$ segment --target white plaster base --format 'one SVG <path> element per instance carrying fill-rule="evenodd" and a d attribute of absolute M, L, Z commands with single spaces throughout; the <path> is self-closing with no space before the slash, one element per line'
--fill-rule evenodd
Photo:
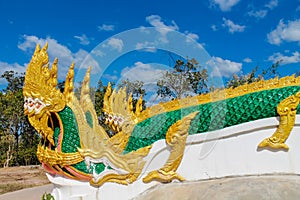
<path fill-rule="evenodd" d="M 257 175 L 266 174 L 300 174 L 300 114 L 296 119 L 296 123 L 286 143 L 291 148 L 287 151 L 280 150 L 260 149 L 257 148 L 258 144 L 264 139 L 272 135 L 278 126 L 279 118 L 270 118 L 247 123 L 204 134 L 193 135 L 188 137 L 184 157 L 177 171 L 182 176 L 188 181 L 193 181 L 231 176 Z M 145 159 L 147 162 L 141 175 L 137 181 L 127 186 L 114 183 L 106 183 L 99 188 L 93 187 L 87 182 L 76 181 L 61 177 L 48 175 L 49 180 L 54 184 L 54 189 L 52 193 L 56 200 L 67 200 L 115 199 L 130 199 L 137 196 L 151 187 L 160 183 L 154 181 L 148 184 L 143 184 L 142 179 L 147 173 L 163 166 L 169 155 L 169 150 L 164 140 L 155 142 L 149 154 Z"/>

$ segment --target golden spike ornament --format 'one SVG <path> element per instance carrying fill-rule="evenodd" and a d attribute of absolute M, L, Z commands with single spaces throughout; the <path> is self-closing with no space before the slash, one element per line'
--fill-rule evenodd
<path fill-rule="evenodd" d="M 23 95 L 25 99 L 24 110 L 25 114 L 29 115 L 29 121 L 36 129 L 41 136 L 48 139 L 52 145 L 54 145 L 53 136 L 53 130 L 48 126 L 48 122 L 51 111 L 53 113 L 61 111 L 66 105 L 66 102 L 64 96 L 57 87 L 57 64 L 58 60 L 55 59 L 50 70 L 49 67 L 49 60 L 47 52 L 48 44 L 47 44 L 41 49 L 38 44 L 30 62 L 28 66 L 25 78 L 23 90 Z"/>

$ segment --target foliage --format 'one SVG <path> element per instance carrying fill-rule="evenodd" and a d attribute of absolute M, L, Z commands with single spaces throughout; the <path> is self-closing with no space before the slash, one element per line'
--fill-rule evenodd
<path fill-rule="evenodd" d="M 1 135 L 0 146 L 0 156 L 1 166 L 6 167 L 8 167 L 10 163 L 13 158 L 14 146 L 15 143 L 14 136 L 9 134 L 3 134 Z"/>
<path fill-rule="evenodd" d="M 251 70 L 251 72 L 245 75 L 241 75 L 239 76 L 236 74 L 235 73 L 229 81 L 227 81 L 226 86 L 228 88 L 232 87 L 234 88 L 240 85 L 249 84 L 257 81 L 262 80 L 263 77 L 261 76 L 256 77 L 255 75 L 258 69 L 258 67 L 255 67 L 255 68 Z"/>
<path fill-rule="evenodd" d="M 251 70 L 251 72 L 245 75 L 240 75 L 234 74 L 231 79 L 227 81 L 226 85 L 226 89 L 227 88 L 233 87 L 234 88 L 240 85 L 249 84 L 256 81 L 265 80 L 279 76 L 278 69 L 279 66 L 281 61 L 277 61 L 277 62 L 273 64 L 268 68 L 266 70 L 262 70 L 262 72 L 261 73 L 257 75 L 257 73 L 259 69 L 259 67 L 257 66 Z"/>
<path fill-rule="evenodd" d="M 207 86 L 206 82 L 208 78 L 207 71 L 206 69 L 201 69 L 198 62 L 194 59 L 187 59 L 185 63 L 183 60 L 177 60 L 171 72 L 167 71 L 163 76 L 163 79 L 157 81 L 158 90 L 156 94 L 164 99 L 169 98 L 173 99 L 177 98 L 181 98 L 193 95 L 207 92 Z"/>
<path fill-rule="evenodd" d="M 0 78 L 7 80 L 7 86 L 0 94 L 0 120 L 1 124 L 0 129 L 0 141 L 1 145 L 0 152 L 0 164 L 6 167 L 13 165 L 20 165 L 35 164 L 38 162 L 35 154 L 38 141 L 38 137 L 35 131 L 31 126 L 23 113 L 23 99 L 22 90 L 24 79 L 24 74 L 18 74 L 18 72 L 10 71 L 6 71 Z"/>
<path fill-rule="evenodd" d="M 49 193 L 44 193 L 42 196 L 41 200 L 55 200 L 53 195 Z"/>

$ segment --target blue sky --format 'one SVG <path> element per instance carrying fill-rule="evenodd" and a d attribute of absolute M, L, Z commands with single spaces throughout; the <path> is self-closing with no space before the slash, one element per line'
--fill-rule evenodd
<path fill-rule="evenodd" d="M 59 79 L 65 77 L 68 68 L 72 62 L 76 62 L 77 80 L 81 79 L 80 71 L 92 64 L 94 72 L 94 83 L 99 75 L 105 81 L 118 81 L 121 77 L 152 82 L 156 78 L 161 78 L 161 72 L 170 66 L 170 61 L 178 56 L 191 58 L 195 52 L 205 56 L 209 55 L 213 67 L 218 70 L 218 75 L 227 78 L 234 74 L 246 74 L 256 66 L 265 69 L 277 61 L 282 60 L 279 71 L 282 76 L 290 75 L 300 70 L 299 66 L 300 60 L 300 0 L 294 0 L 208 0 L 202 1 L 196 0 L 174 1 L 148 0 L 118 0 L 103 1 L 97 0 L 65 1 L 61 0 L 43 1 L 34 1 L 0 0 L 0 74 L 9 69 L 24 73 L 37 43 L 43 45 L 48 40 L 50 60 L 59 57 Z M 157 31 L 149 38 L 140 39 L 144 37 L 141 32 L 147 33 L 153 30 Z M 194 46 L 185 46 L 184 42 L 191 44 L 189 38 Z M 0 84 L 4 84 L 3 79 Z"/>

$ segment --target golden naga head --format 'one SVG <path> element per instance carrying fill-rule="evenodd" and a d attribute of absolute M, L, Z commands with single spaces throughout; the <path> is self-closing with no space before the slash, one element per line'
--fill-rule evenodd
<path fill-rule="evenodd" d="M 47 126 L 50 113 L 62 111 L 61 110 L 65 107 L 66 103 L 65 97 L 60 91 L 57 87 L 58 82 L 57 79 L 57 64 L 58 60 L 55 59 L 50 70 L 49 65 L 49 60 L 47 52 L 48 43 L 42 49 L 37 44 L 35 51 L 29 64 L 26 72 L 24 85 L 23 89 L 24 103 L 24 112 L 28 117 L 30 122 L 36 129 L 43 138 L 49 140 L 51 144 L 54 144 L 53 139 L 53 130 Z"/>

